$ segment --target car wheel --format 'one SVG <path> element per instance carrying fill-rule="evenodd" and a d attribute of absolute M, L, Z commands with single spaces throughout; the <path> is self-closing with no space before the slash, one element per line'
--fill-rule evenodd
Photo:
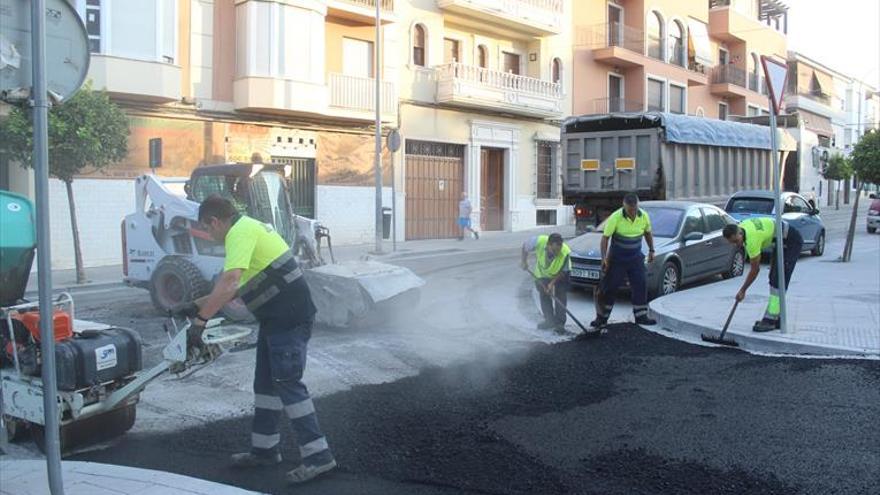
<path fill-rule="evenodd" d="M 823 231 L 819 236 L 814 247 L 811 251 L 811 255 L 816 256 L 821 256 L 824 254 L 825 244 L 825 234 Z"/>
<path fill-rule="evenodd" d="M 661 275 L 657 292 L 658 297 L 669 295 L 677 291 L 680 287 L 681 281 L 680 271 L 677 264 L 671 261 L 667 261 L 665 264 Z"/>
<path fill-rule="evenodd" d="M 745 260 L 745 256 L 743 251 L 737 250 L 734 254 L 732 258 L 731 265 L 728 271 L 724 272 L 721 276 L 725 279 L 728 279 L 740 276 L 744 273 Z"/>
<path fill-rule="evenodd" d="M 871 234 L 875 233 L 877 229 L 875 228 L 877 227 L 869 227 L 871 226 L 867 227 L 867 232 Z"/>

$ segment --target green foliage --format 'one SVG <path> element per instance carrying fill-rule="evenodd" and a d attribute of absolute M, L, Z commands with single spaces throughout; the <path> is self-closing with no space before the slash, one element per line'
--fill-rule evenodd
<path fill-rule="evenodd" d="M 873 130 L 862 136 L 860 140 L 855 146 L 851 155 L 851 159 L 853 169 L 860 181 L 876 184 L 880 184 L 880 132 Z"/>
<path fill-rule="evenodd" d="M 827 179 L 841 181 L 845 180 L 851 177 L 853 172 L 850 160 L 841 154 L 837 153 L 829 157 L 827 165 L 822 175 Z"/>
<path fill-rule="evenodd" d="M 48 129 L 49 139 L 49 170 L 51 175 L 65 182 L 71 182 L 76 174 L 82 173 L 87 167 L 98 171 L 126 158 L 129 132 L 128 119 L 122 110 L 111 102 L 105 91 L 92 91 L 90 84 L 86 84 L 69 99 L 61 104 L 50 109 Z M 16 107 L 0 124 L 0 144 L 11 160 L 19 162 L 28 167 L 32 167 L 33 140 L 32 135 L 32 113 L 26 108 Z"/>

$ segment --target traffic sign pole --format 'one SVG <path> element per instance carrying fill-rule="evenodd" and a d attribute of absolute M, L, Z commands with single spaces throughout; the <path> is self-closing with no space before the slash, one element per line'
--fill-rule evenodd
<path fill-rule="evenodd" d="M 788 76 L 787 66 L 762 55 L 761 60 L 768 88 L 768 98 L 770 109 L 770 129 L 771 155 L 773 170 L 773 178 L 774 204 L 776 228 L 775 233 L 776 251 L 774 260 L 777 270 L 777 284 L 780 308 L 779 319 L 781 333 L 787 333 L 786 287 L 785 279 L 783 221 L 782 216 L 781 187 L 782 177 L 778 145 L 777 115 L 782 108 L 782 103 Z"/>

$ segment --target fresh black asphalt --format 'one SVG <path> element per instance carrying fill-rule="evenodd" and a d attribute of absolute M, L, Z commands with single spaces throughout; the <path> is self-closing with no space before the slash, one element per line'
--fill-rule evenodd
<path fill-rule="evenodd" d="M 320 419 L 341 468 L 304 486 L 286 487 L 283 472 L 295 465 L 298 453 L 288 428 L 283 429 L 285 464 L 279 468 L 235 472 L 226 468 L 227 456 L 248 446 L 250 418 L 229 419 L 186 430 L 161 434 L 129 434 L 108 448 L 80 454 L 72 459 L 129 465 L 184 474 L 267 493 L 338 494 L 470 493 L 699 494 L 880 494 L 880 367 L 879 362 L 761 357 L 734 350 L 694 346 L 653 334 L 631 325 L 617 325 L 601 339 L 535 346 L 527 352 L 508 353 L 441 369 L 429 369 L 416 376 L 391 383 L 364 386 L 315 400 Z"/>

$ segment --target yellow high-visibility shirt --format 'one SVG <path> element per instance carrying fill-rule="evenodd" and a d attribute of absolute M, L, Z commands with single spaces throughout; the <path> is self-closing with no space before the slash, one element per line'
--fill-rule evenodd
<path fill-rule="evenodd" d="M 604 237 L 611 237 L 616 234 L 621 236 L 634 238 L 643 236 L 647 232 L 651 232 L 652 228 L 649 216 L 643 209 L 639 209 L 635 219 L 630 219 L 625 213 L 624 208 L 620 208 L 613 213 L 607 220 L 603 232 Z"/>
<path fill-rule="evenodd" d="M 767 248 L 773 243 L 775 231 L 775 221 L 767 217 L 758 217 L 744 220 L 739 224 L 744 233 L 744 242 L 747 258 L 752 259 L 760 256 L 762 251 Z"/>
<path fill-rule="evenodd" d="M 225 252 L 224 271 L 239 269 L 243 270 L 239 286 L 242 286 L 290 249 L 282 237 L 276 232 L 272 226 L 246 216 L 242 216 L 232 225 L 225 238 Z"/>

